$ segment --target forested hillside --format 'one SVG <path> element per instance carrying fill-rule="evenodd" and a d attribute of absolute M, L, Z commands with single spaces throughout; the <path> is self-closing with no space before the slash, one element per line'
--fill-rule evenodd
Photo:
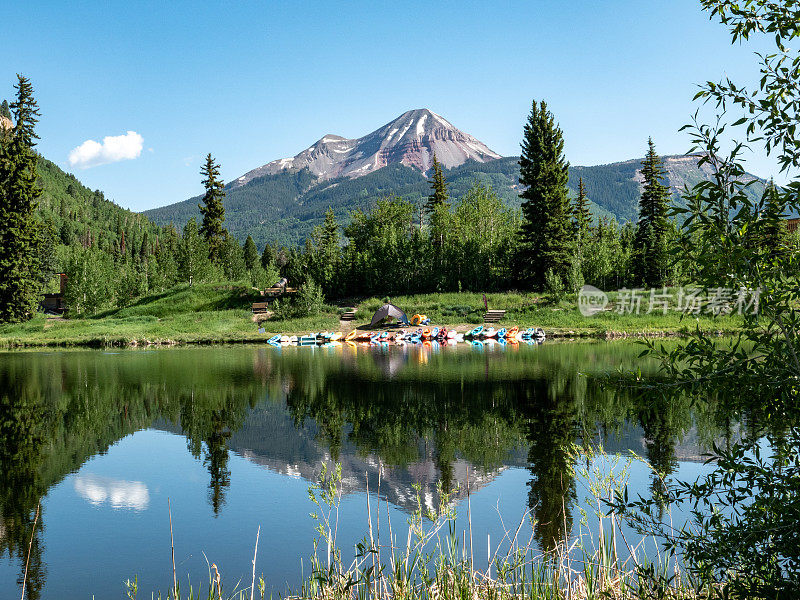
<path fill-rule="evenodd" d="M 103 250 L 118 252 L 123 248 L 140 250 L 143 238 L 148 237 L 154 242 L 157 238 L 160 228 L 144 215 L 127 210 L 106 199 L 102 191 L 93 191 L 83 185 L 74 175 L 66 173 L 52 162 L 40 156 L 37 167 L 40 185 L 43 191 L 39 201 L 38 211 L 45 227 L 53 233 L 57 244 L 67 246 L 95 246 Z"/>
<path fill-rule="evenodd" d="M 266 244 L 302 245 L 315 226 L 323 222 L 326 210 L 330 207 L 341 222 L 349 222 L 349 212 L 373 206 L 379 198 L 396 195 L 414 204 L 420 203 L 431 193 L 428 181 L 418 170 L 401 165 L 390 165 L 363 177 L 334 179 L 320 182 L 306 169 L 298 172 L 286 171 L 253 179 L 244 185 L 229 184 L 226 188 L 226 228 L 241 241 L 251 234 L 259 249 Z M 589 201 L 589 208 L 595 217 L 615 218 L 620 222 L 636 221 L 640 191 L 637 173 L 641 165 L 641 158 L 607 165 L 570 168 L 569 188 L 572 196 L 577 195 L 578 179 L 583 179 Z M 445 172 L 451 197 L 461 198 L 476 181 L 492 188 L 508 207 L 517 208 L 521 205 L 518 157 L 506 157 L 484 163 L 471 161 Z M 696 157 L 668 156 L 664 161 L 673 197 L 678 201 L 684 185 L 691 186 L 707 177 L 707 173 L 696 167 Z M 171 223 L 180 228 L 193 216 L 198 217 L 199 197 L 144 212 L 156 222 L 163 225 Z M 754 186 L 751 193 L 759 196 L 764 187 Z"/>

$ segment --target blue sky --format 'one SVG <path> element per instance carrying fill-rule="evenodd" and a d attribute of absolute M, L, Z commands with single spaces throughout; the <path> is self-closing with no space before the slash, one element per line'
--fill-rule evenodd
<path fill-rule="evenodd" d="M 574 165 L 592 165 L 642 156 L 650 135 L 662 155 L 688 151 L 688 137 L 678 131 L 696 108 L 691 100 L 700 82 L 725 76 L 748 83 L 755 79 L 754 47 L 731 46 L 726 28 L 708 19 L 696 0 L 625 0 L 449 2 L 185 2 L 15 2 L 3 7 L 4 32 L 0 40 L 0 97 L 11 98 L 17 71 L 31 78 L 42 113 L 39 149 L 43 154 L 126 208 L 142 210 L 175 202 L 200 193 L 199 159 L 210 151 L 219 161 L 226 181 L 271 160 L 297 154 L 327 133 L 358 138 L 412 108 L 430 108 L 503 155 L 517 155 L 523 125 L 533 99 L 546 99 L 564 131 L 566 157 Z M 70 152 L 88 140 L 100 142 L 107 136 L 125 136 L 120 152 L 110 154 L 107 160 L 140 155 L 83 169 L 69 163 Z M 778 174 L 773 162 L 755 155 L 747 166 L 759 176 Z"/>

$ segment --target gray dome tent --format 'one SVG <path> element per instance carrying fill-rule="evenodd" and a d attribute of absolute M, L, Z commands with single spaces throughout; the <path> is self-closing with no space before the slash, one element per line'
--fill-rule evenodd
<path fill-rule="evenodd" d="M 388 317 L 394 317 L 399 321 L 407 325 L 410 324 L 406 315 L 400 308 L 392 304 L 388 303 L 380 307 L 373 316 L 370 326 L 374 326 Z"/>

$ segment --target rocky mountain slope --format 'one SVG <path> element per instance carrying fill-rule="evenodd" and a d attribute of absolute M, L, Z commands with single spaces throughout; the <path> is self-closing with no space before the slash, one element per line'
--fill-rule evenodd
<path fill-rule="evenodd" d="M 321 181 L 340 177 L 357 178 L 370 174 L 386 166 L 400 164 L 417 169 L 426 174 L 433 162 L 433 154 L 447 168 L 458 166 L 469 160 L 484 162 L 501 157 L 480 141 L 456 128 L 442 117 L 427 109 L 416 109 L 404 113 L 389 123 L 361 138 L 348 139 L 332 134 L 326 135 L 310 147 L 293 157 L 273 161 L 246 173 L 233 182 L 234 187 L 245 185 L 256 178 L 288 171 L 299 171 L 306 168 Z"/>

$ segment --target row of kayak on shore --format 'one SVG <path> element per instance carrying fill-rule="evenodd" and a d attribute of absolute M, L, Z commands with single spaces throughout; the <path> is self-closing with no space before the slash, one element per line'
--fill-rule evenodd
<path fill-rule="evenodd" d="M 522 330 L 517 327 L 497 329 L 480 326 L 466 332 L 458 332 L 453 329 L 434 327 L 408 331 L 404 330 L 375 332 L 353 330 L 347 334 L 340 332 L 331 332 L 311 333 L 299 336 L 277 334 L 267 340 L 269 344 L 276 346 L 290 345 L 311 346 L 345 342 L 371 344 L 420 344 L 433 341 L 441 343 L 456 344 L 464 342 L 484 342 L 513 343 L 541 341 L 546 337 L 544 331 L 539 328 L 530 328 Z"/>

